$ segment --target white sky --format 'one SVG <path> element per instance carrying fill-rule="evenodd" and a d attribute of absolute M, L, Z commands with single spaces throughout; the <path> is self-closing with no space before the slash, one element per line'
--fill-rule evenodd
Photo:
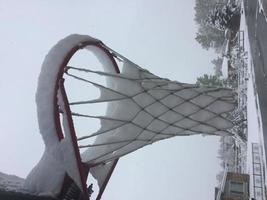
<path fill-rule="evenodd" d="M 0 81 L 0 111 L 0 132 L 1 136 L 0 145 L 1 158 L 0 163 L 0 171 L 25 177 L 41 157 L 44 146 L 40 136 L 36 117 L 35 96 L 38 76 L 43 59 L 53 45 L 59 40 L 72 33 L 87 34 L 100 39 L 106 44 L 139 65 L 157 75 L 182 82 L 195 83 L 196 77 L 206 73 L 214 73 L 210 61 L 216 56 L 212 53 L 202 50 L 199 44 L 194 40 L 196 29 L 194 22 L 194 0 L 183 1 L 179 0 L 137 0 L 133 1 L 127 0 L 108 1 L 98 0 L 81 0 L 77 1 L 63 0 L 54 1 L 50 0 L 45 1 L 37 0 L 28 1 L 0 0 L 0 36 L 1 40 L 0 61 L 1 76 Z M 219 169 L 219 161 L 216 157 L 217 155 L 218 137 L 209 137 L 195 136 L 193 137 L 179 137 L 151 145 L 121 159 L 111 179 L 103 199 L 130 200 L 140 199 L 169 200 L 183 199 L 214 200 L 215 176 Z"/>

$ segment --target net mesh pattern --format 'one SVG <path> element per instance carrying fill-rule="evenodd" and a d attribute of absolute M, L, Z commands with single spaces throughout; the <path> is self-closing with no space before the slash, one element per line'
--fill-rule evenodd
<path fill-rule="evenodd" d="M 75 117 L 95 118 L 101 120 L 101 127 L 97 132 L 78 138 L 79 141 L 85 141 L 93 137 L 96 138 L 94 142 L 86 145 L 80 145 L 80 148 L 89 148 L 82 155 L 83 160 L 89 164 L 98 163 L 105 163 L 114 159 L 122 156 L 154 142 L 176 136 L 181 136 L 198 134 L 219 135 L 228 135 L 232 134 L 228 130 L 232 127 L 232 123 L 228 118 L 229 113 L 233 110 L 235 101 L 233 93 L 230 89 L 225 88 L 201 87 L 194 84 L 188 84 L 161 78 L 127 60 L 119 59 L 123 64 L 122 73 L 116 74 L 68 66 L 65 73 L 68 77 L 93 85 L 99 89 L 101 93 L 100 98 L 93 100 L 70 102 L 71 106 L 86 104 L 108 102 L 107 112 L 105 116 L 93 116 L 88 113 L 71 113 Z M 76 75 L 73 71 L 78 71 L 82 73 L 94 73 L 105 77 L 111 84 L 102 85 Z"/>
<path fill-rule="evenodd" d="M 99 40 L 85 35 L 74 34 L 67 37 L 58 42 L 49 52 L 42 65 L 42 69 L 38 81 L 38 87 L 36 95 L 37 108 L 40 131 L 46 146 L 44 154 L 41 160 L 32 171 L 26 180 L 26 184 L 30 191 L 40 193 L 59 194 L 66 172 L 85 193 L 86 189 L 85 173 L 83 171 L 84 166 L 97 181 L 100 188 L 100 198 L 119 158 L 140 148 L 158 141 L 176 136 L 185 136 L 198 134 L 213 135 L 232 135 L 233 125 L 229 116 L 235 106 L 235 97 L 231 90 L 224 88 L 205 87 L 173 81 L 159 77 L 138 66 L 108 47 Z M 97 113 L 101 113 L 102 105 L 107 107 L 106 114 L 93 114 L 95 109 L 99 108 Z M 96 87 L 101 93 L 98 99 L 90 99 L 90 96 L 97 95 Z M 53 183 L 44 177 L 45 174 L 53 174 Z M 91 69 L 98 69 L 98 63 L 104 69 L 100 71 Z M 98 121 L 101 127 L 96 131 Z"/>

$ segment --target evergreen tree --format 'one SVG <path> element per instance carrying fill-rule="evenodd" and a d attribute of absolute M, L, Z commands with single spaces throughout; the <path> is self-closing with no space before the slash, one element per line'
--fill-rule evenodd
<path fill-rule="evenodd" d="M 212 10 L 210 12 L 207 16 L 206 23 L 211 26 L 219 30 L 224 31 L 224 30 L 232 28 L 232 22 L 235 16 L 239 15 L 240 10 L 235 3 L 230 3 L 223 6 L 224 7 L 214 6 L 216 7 Z"/>
<path fill-rule="evenodd" d="M 219 77 L 222 76 L 222 70 L 223 58 L 221 57 L 217 57 L 217 58 L 212 60 L 211 62 L 214 66 L 215 76 Z"/>
<path fill-rule="evenodd" d="M 220 52 L 223 45 L 225 39 L 225 35 L 224 33 L 226 28 L 230 28 L 234 27 L 236 23 L 236 18 L 232 21 L 233 16 L 237 14 L 238 10 L 237 6 L 233 3 L 227 4 L 228 0 L 196 0 L 195 7 L 194 6 L 195 12 L 195 17 L 194 19 L 198 26 L 198 31 L 195 38 L 202 48 L 207 49 L 214 48 L 216 52 Z"/>
<path fill-rule="evenodd" d="M 205 74 L 202 76 L 197 78 L 197 80 L 196 84 L 202 86 L 211 86 L 224 87 L 228 84 L 227 83 L 226 79 L 220 79 L 218 76 Z"/>
<path fill-rule="evenodd" d="M 216 52 L 220 52 L 222 45 L 223 47 L 224 39 L 224 32 L 221 31 L 210 26 L 208 26 L 201 25 L 198 29 L 197 35 L 195 39 L 199 42 L 202 47 L 203 48 L 207 50 L 210 48 L 214 48 Z"/>

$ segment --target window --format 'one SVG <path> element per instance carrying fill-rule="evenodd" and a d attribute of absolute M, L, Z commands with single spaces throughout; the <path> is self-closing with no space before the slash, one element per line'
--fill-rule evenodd
<path fill-rule="evenodd" d="M 244 193 L 244 188 L 245 190 L 244 183 L 242 182 L 237 182 L 231 181 L 230 184 L 230 193 L 232 194 L 243 195 Z"/>
<path fill-rule="evenodd" d="M 255 198 L 258 199 L 262 199 L 262 188 L 255 188 L 254 195 L 255 193 Z"/>
<path fill-rule="evenodd" d="M 261 176 L 254 175 L 254 185 L 257 187 L 262 187 L 262 183 Z"/>
<path fill-rule="evenodd" d="M 254 172 L 254 174 L 261 175 L 261 165 L 259 164 L 255 164 L 257 163 L 253 164 Z"/>
<path fill-rule="evenodd" d="M 254 146 L 253 144 L 253 151 L 255 152 L 259 152 L 259 147 L 258 146 Z"/>
<path fill-rule="evenodd" d="M 260 156 L 256 155 L 254 155 L 254 162 L 256 163 L 260 163 Z"/>

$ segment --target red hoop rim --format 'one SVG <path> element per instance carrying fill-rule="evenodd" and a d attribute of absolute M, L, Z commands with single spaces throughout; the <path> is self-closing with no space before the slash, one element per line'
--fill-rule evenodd
<path fill-rule="evenodd" d="M 104 52 L 108 57 L 111 61 L 114 69 L 116 73 L 120 73 L 119 67 L 112 54 L 105 46 L 101 41 L 86 41 L 80 42 L 70 49 L 66 56 L 64 58 L 59 68 L 56 80 L 53 97 L 53 104 L 54 120 L 57 136 L 59 141 L 65 138 L 62 129 L 60 119 L 60 115 L 58 103 L 58 99 L 57 95 L 59 90 L 65 94 L 63 100 L 65 105 L 69 105 L 67 95 L 65 92 L 63 75 L 64 75 L 65 68 L 68 64 L 70 60 L 75 54 L 78 51 L 88 46 L 94 46 L 98 48 Z M 70 109 L 66 109 L 66 115 L 69 120 L 69 124 L 72 130 L 71 132 L 72 142 L 78 167 L 84 195 L 88 199 L 87 187 L 86 182 L 89 172 L 90 167 L 85 164 L 87 163 L 82 163 L 82 162 L 77 142 L 76 134 L 73 126 L 73 122 Z M 114 163 L 114 164 L 107 176 L 104 185 L 99 189 L 99 193 L 97 199 L 100 199 L 110 178 L 113 171 L 118 161 L 118 158 Z M 88 169 L 85 169 L 85 166 L 87 166 Z M 64 183 L 63 185 L 62 187 L 64 187 Z"/>

